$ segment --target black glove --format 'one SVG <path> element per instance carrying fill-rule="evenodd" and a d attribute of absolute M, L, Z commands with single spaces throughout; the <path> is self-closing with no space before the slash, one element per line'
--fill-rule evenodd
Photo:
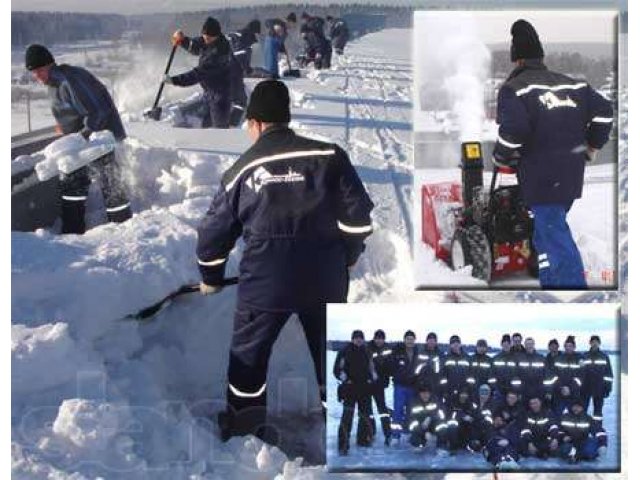
<path fill-rule="evenodd" d="M 499 154 L 498 155 L 495 151 L 492 160 L 495 166 L 500 167 L 516 168 L 521 158 L 520 154 L 516 151 L 509 157 L 504 157 Z"/>
<path fill-rule="evenodd" d="M 90 128 L 86 127 L 84 127 L 80 132 L 84 139 L 88 141 L 90 136 L 93 132 Z"/>

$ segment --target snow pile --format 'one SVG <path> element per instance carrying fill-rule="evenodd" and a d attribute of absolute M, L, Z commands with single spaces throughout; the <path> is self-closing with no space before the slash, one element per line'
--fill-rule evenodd
<path fill-rule="evenodd" d="M 45 181 L 61 173 L 68 174 L 85 166 L 114 150 L 116 145 L 115 139 L 111 131 L 105 130 L 92 133 L 88 141 L 79 133 L 65 135 L 48 145 L 43 151 L 32 155 L 32 164 L 40 181 Z M 28 163 L 23 159 L 20 163 Z"/>
<path fill-rule="evenodd" d="M 67 323 L 54 323 L 32 328 L 20 324 L 12 326 L 12 343 L 11 360 L 13 372 L 11 386 L 14 395 L 27 395 L 74 382 L 78 371 L 95 369 L 99 366 L 90 360 L 90 354 L 79 346 L 69 335 L 69 329 Z"/>

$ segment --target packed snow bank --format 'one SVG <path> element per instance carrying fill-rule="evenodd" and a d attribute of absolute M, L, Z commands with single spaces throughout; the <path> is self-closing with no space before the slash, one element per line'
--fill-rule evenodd
<path fill-rule="evenodd" d="M 78 371 L 98 368 L 99 364 L 91 360 L 91 354 L 80 346 L 70 337 L 68 325 L 64 323 L 54 323 L 32 328 L 20 324 L 12 326 L 12 349 L 11 353 L 12 373 L 11 389 L 14 395 L 23 396 L 35 393 L 40 393 L 53 387 L 75 382 Z"/>
<path fill-rule="evenodd" d="M 112 321 L 147 306 L 183 284 L 197 281 L 198 273 L 194 255 L 196 238 L 194 230 L 175 216 L 161 210 L 151 210 L 135 215 L 133 219 L 123 225 L 108 224 L 91 230 L 83 236 L 57 236 L 41 230 L 35 233 L 12 232 L 12 317 L 34 327 L 55 319 L 62 319 L 68 323 L 74 335 L 84 339 L 96 338 L 108 329 Z"/>

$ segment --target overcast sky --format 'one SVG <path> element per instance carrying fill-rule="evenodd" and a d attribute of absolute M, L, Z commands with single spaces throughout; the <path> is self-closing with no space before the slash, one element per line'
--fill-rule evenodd
<path fill-rule="evenodd" d="M 511 42 L 510 29 L 513 22 L 519 19 L 525 19 L 534 25 L 543 44 L 547 42 L 570 43 L 614 43 L 617 12 L 601 10 L 582 11 L 572 10 L 550 10 L 544 11 L 526 10 L 508 11 L 487 11 L 469 12 L 447 11 L 438 12 L 432 11 L 416 12 L 414 19 L 414 26 L 417 36 L 424 35 L 424 39 L 428 44 L 430 28 L 445 24 L 456 24 L 457 19 L 462 26 L 472 23 L 479 39 L 486 44 L 504 43 L 507 48 Z M 436 44 L 443 39 L 435 38 L 431 40 Z M 456 35 L 455 29 L 450 35 Z"/>
<path fill-rule="evenodd" d="M 405 304 L 333 304 L 328 306 L 327 335 L 328 340 L 348 340 L 354 328 L 363 330 L 367 339 L 371 339 L 376 329 L 381 328 L 386 331 L 388 340 L 399 341 L 406 330 L 411 329 L 416 333 L 419 342 L 423 342 L 430 331 L 437 332 L 440 343 L 446 343 L 451 335 L 458 334 L 464 343 L 473 343 L 480 338 L 486 339 L 491 346 L 498 347 L 501 334 L 519 332 L 525 337 L 532 336 L 540 349 L 545 349 L 549 340 L 556 337 L 562 345 L 567 335 L 575 335 L 578 349 L 586 349 L 591 335 L 595 333 L 601 336 L 603 348 L 618 350 L 617 326 L 617 306 L 609 304 Z"/>

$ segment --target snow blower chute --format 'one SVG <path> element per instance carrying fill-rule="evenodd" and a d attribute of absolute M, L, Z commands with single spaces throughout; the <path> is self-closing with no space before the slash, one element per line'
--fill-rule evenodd
<path fill-rule="evenodd" d="M 484 189 L 482 145 L 478 142 L 466 142 L 462 144 L 461 173 L 461 183 L 445 182 L 423 185 L 422 190 L 422 240 L 434 250 L 436 257 L 448 263 L 455 270 L 471 266 L 473 277 L 489 282 L 495 276 L 526 270 L 533 276 L 537 276 L 537 260 L 532 244 L 533 221 L 531 213 L 524 203 L 519 186 L 515 184 L 501 186 L 498 181 L 501 175 L 516 176 L 516 170 L 504 167 L 494 167 L 490 188 Z"/>

